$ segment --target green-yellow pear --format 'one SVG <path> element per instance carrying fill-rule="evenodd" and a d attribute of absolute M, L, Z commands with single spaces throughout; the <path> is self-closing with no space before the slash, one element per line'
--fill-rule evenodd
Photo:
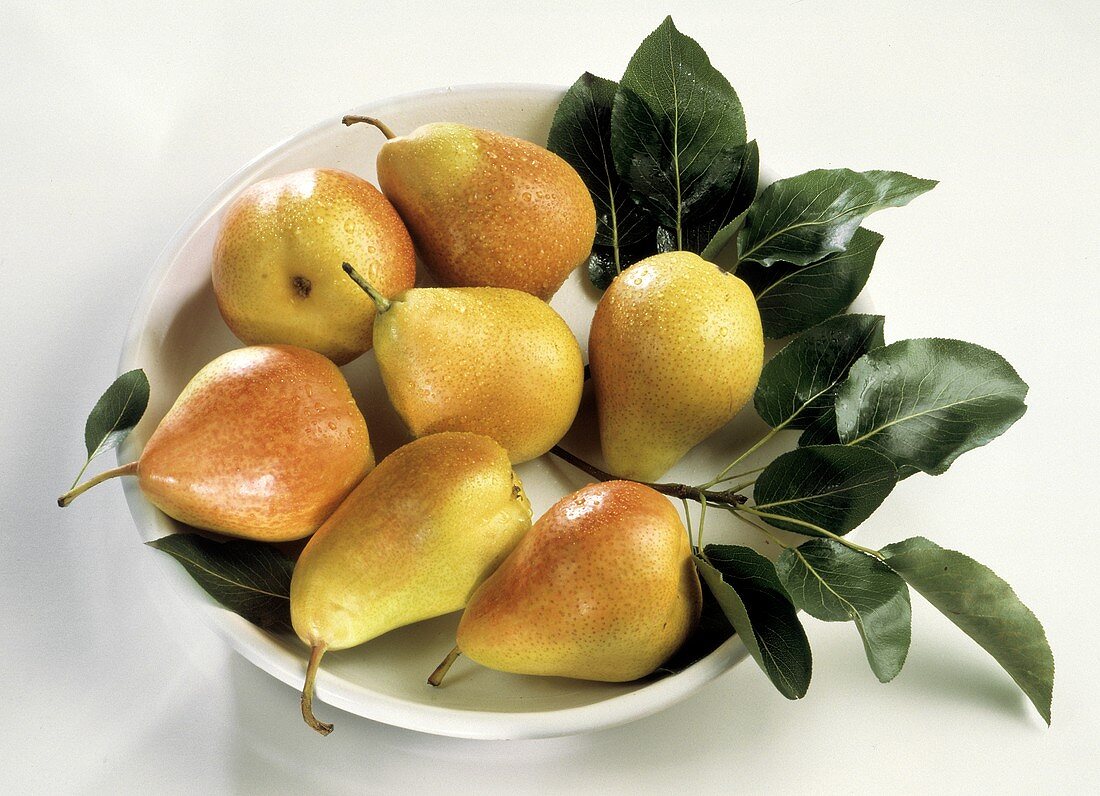
<path fill-rule="evenodd" d="M 571 426 L 579 406 L 584 380 L 582 352 L 564 320 L 545 303 L 524 292 L 502 288 L 414 288 L 387 300 L 345 263 L 345 271 L 376 299 L 379 309 L 374 321 L 374 349 L 381 376 L 392 404 L 415 437 L 445 431 L 466 431 L 488 435 L 505 447 L 513 464 L 541 456 L 562 438 Z"/>
<path fill-rule="evenodd" d="M 608 470 L 616 476 L 644 481 L 656 481 L 694 446 L 728 423 L 753 395 L 762 368 L 764 346 L 761 319 L 751 290 L 743 281 L 692 253 L 679 251 L 655 255 L 636 263 L 618 275 L 600 299 L 591 326 L 589 344 L 590 367 L 596 395 L 602 449 Z"/>
<path fill-rule="evenodd" d="M 136 475 L 143 494 L 164 513 L 191 526 L 236 537 L 271 542 L 299 539 L 312 534 L 374 465 L 367 426 L 339 369 L 326 357 L 301 347 L 276 345 L 246 347 L 223 354 L 202 368 L 190 381 L 155 430 L 138 460 L 95 477 L 58 500 L 64 506 L 86 489 L 114 475 Z"/>
<path fill-rule="evenodd" d="M 213 286 L 219 309 L 234 334 L 246 344 L 287 343 L 315 350 L 343 365 L 371 348 L 370 326 L 375 311 L 374 304 L 347 282 L 338 266 L 343 261 L 352 262 L 384 295 L 393 295 L 415 285 L 415 256 L 410 236 L 390 202 L 372 185 L 354 174 L 334 169 L 308 169 L 260 181 L 247 188 L 227 207 L 215 247 L 212 270 Z"/>
<path fill-rule="evenodd" d="M 442 433 L 415 440 L 386 457 L 343 502 L 306 545 L 294 569 L 290 593 L 291 620 L 296 634 L 312 648 L 302 699 L 302 715 L 313 728 L 326 735 L 332 727 L 317 720 L 311 710 L 313 684 L 322 654 L 361 644 L 392 629 L 461 609 L 477 586 L 493 571 L 531 526 L 531 507 L 502 447 L 488 437 L 466 433 Z"/>
<path fill-rule="evenodd" d="M 443 285 L 504 287 L 522 290 L 549 301 L 568 275 L 590 255 L 595 233 L 595 211 L 591 195 L 577 172 L 564 160 L 539 145 L 511 136 L 454 123 L 425 124 L 406 136 L 395 136 L 385 124 L 366 117 L 345 117 L 345 125 L 361 120 L 376 125 L 387 137 L 376 159 L 379 184 L 408 226 L 420 256 L 434 275 Z"/>
<path fill-rule="evenodd" d="M 428 681 L 437 686 L 459 652 L 485 666 L 507 672 L 614 682 L 630 681 L 651 673 L 685 643 L 700 615 L 702 597 L 687 532 L 669 500 L 646 485 L 627 481 L 613 481 L 590 485 L 563 498 L 541 517 L 504 562 L 473 594 L 460 620 L 456 649 Z"/>

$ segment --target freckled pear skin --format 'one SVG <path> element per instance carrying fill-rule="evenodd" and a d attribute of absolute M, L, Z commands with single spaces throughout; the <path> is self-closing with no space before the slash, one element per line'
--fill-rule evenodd
<path fill-rule="evenodd" d="M 531 526 L 531 507 L 503 449 L 486 436 L 449 432 L 415 440 L 386 457 L 348 497 L 308 543 L 295 566 L 291 588 L 291 617 L 296 634 L 307 644 L 337 650 L 361 644 L 394 628 L 461 609 L 477 586 L 493 571 Z"/>
<path fill-rule="evenodd" d="M 751 289 L 741 280 L 690 252 L 669 252 L 642 260 L 618 275 L 599 301 L 590 330 L 589 354 L 598 410 L 602 451 L 609 471 L 620 477 L 654 482 L 695 446 L 730 421 L 752 396 L 762 368 L 764 344 L 760 317 Z"/>
<path fill-rule="evenodd" d="M 612 682 L 627 682 L 651 673 L 684 643 L 701 612 L 701 591 L 685 529 L 668 499 L 646 486 L 632 482 L 614 481 L 590 485 L 560 500 L 534 526 L 505 561 L 473 595 L 460 622 L 456 641 L 462 653 L 476 662 L 501 671 Z"/>
<path fill-rule="evenodd" d="M 518 138 L 457 124 L 439 123 L 422 126 L 409 135 L 386 141 L 377 158 L 378 182 L 407 225 L 422 259 L 441 284 L 452 286 L 488 286 L 514 288 L 549 301 L 569 274 L 589 256 L 595 233 L 595 211 L 591 196 L 578 174 L 568 163 L 544 148 Z"/>
<path fill-rule="evenodd" d="M 584 379 L 582 353 L 568 325 L 551 307 L 525 292 L 499 288 L 415 288 L 400 295 L 374 321 L 374 347 L 383 382 L 395 408 L 415 437 L 443 431 L 466 431 L 488 435 L 505 447 L 513 464 L 540 457 L 563 437 L 574 421 L 580 402 Z"/>
<path fill-rule="evenodd" d="M 150 438 L 138 462 L 139 485 L 146 497 L 169 516 L 195 527 L 237 537 L 270 542 L 299 539 L 312 534 L 374 465 L 367 426 L 338 367 L 319 353 L 291 346 L 254 346 L 227 352 L 209 363 L 190 381 Z"/>
<path fill-rule="evenodd" d="M 344 277 L 340 263 L 350 262 L 388 297 L 415 285 L 415 256 L 411 239 L 395 209 L 373 185 L 350 173 L 333 169 L 310 169 L 264 180 L 247 188 L 227 209 L 214 251 L 212 278 L 219 309 L 233 333 L 246 344 L 289 343 L 317 351 L 343 365 L 371 348 L 374 304 Z"/>

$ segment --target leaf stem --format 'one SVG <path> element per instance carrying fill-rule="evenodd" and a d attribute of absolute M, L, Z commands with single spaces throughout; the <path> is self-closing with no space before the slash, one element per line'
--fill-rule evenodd
<path fill-rule="evenodd" d="M 751 526 L 765 535 L 782 549 L 786 549 L 789 546 L 770 530 L 765 526 L 749 519 L 740 512 L 734 510 L 733 516 L 742 522 Z"/>
<path fill-rule="evenodd" d="M 884 559 L 882 553 L 876 550 L 862 546 L 830 531 L 822 527 L 806 521 L 777 514 L 759 511 L 754 507 L 745 506 L 738 509 L 765 519 L 772 519 L 792 524 L 809 529 L 840 543 L 854 550 L 882 560 Z"/>
<path fill-rule="evenodd" d="M 341 122 L 346 126 L 350 126 L 357 123 L 366 123 L 372 125 L 381 131 L 388 141 L 397 137 L 390 127 L 383 122 L 376 118 L 372 117 L 356 115 L 345 115 Z"/>
<path fill-rule="evenodd" d="M 703 541 L 704 527 L 708 502 L 704 493 L 700 491 L 699 501 L 701 506 L 700 511 L 697 535 L 697 547 L 701 552 L 704 548 Z"/>
<path fill-rule="evenodd" d="M 737 507 L 747 502 L 747 498 L 730 490 L 714 491 L 681 483 L 660 483 L 636 481 L 670 497 L 708 503 L 727 508 Z M 559 446 L 555 445 L 549 452 L 581 470 L 597 481 L 630 480 L 635 479 L 621 479 L 594 466 Z"/>
<path fill-rule="evenodd" d="M 776 433 L 782 429 L 785 424 L 782 424 L 771 429 L 757 442 L 743 452 L 729 464 L 712 480 L 704 484 L 700 485 L 700 488 L 707 489 L 725 480 L 728 473 L 738 464 L 769 441 Z"/>
<path fill-rule="evenodd" d="M 66 507 L 77 497 L 86 491 L 104 481 L 121 476 L 136 475 L 138 470 L 138 460 L 127 464 L 105 471 L 83 483 L 74 487 L 58 498 L 57 503 L 59 507 Z"/>

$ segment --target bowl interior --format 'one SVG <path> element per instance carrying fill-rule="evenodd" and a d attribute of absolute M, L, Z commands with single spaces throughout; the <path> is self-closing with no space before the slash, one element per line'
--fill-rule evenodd
<path fill-rule="evenodd" d="M 501 674 L 459 659 L 441 689 L 426 687 L 425 678 L 452 646 L 458 614 L 399 629 L 358 648 L 327 654 L 317 685 L 318 699 L 362 716 L 417 730 L 465 737 L 510 738 L 558 735 L 612 725 L 644 715 L 685 697 L 744 657 L 744 648 L 736 638 L 682 673 L 652 682 L 609 684 Z M 121 460 L 135 459 L 151 432 L 193 374 L 214 357 L 240 345 L 219 316 L 210 281 L 211 252 L 224 207 L 240 190 L 259 179 L 315 165 L 345 169 L 376 183 L 375 157 L 384 138 L 368 125 L 345 127 L 335 118 L 299 134 L 257 158 L 219 187 L 165 248 L 148 281 L 133 319 L 120 366 L 145 368 L 153 387 L 149 411 L 120 453 Z M 544 144 L 562 90 L 556 87 L 507 85 L 444 89 L 377 102 L 355 110 L 383 119 L 400 134 L 430 121 L 453 121 L 489 128 Z M 233 647 L 262 669 L 298 688 L 304 672 L 305 648 L 295 637 L 270 635 L 218 606 L 167 556 L 164 571 L 169 587 L 182 592 Z M 343 369 L 365 416 L 379 459 L 409 439 L 388 402 L 371 352 Z M 693 452 L 664 479 L 700 484 L 767 429 L 749 409 Z M 582 474 L 549 455 L 518 467 L 537 517 L 563 495 L 588 482 Z M 597 295 L 581 269 L 576 270 L 551 304 L 567 320 L 584 350 Z M 127 484 L 127 498 L 143 541 L 157 538 L 180 528 L 145 502 L 135 484 Z M 563 444 L 594 463 L 600 462 L 591 396 L 587 394 L 578 421 Z M 713 510 L 707 520 L 707 540 L 759 545 L 756 536 L 741 536 L 724 513 Z M 747 470 L 770 454 L 767 448 L 744 464 Z"/>

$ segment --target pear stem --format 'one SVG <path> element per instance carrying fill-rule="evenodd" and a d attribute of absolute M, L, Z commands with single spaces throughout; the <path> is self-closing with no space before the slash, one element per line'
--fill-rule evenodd
<path fill-rule="evenodd" d="M 427 683 L 433 687 L 437 687 L 441 685 L 443 679 L 453 664 L 461 654 L 459 647 L 455 646 L 427 679 Z"/>
<path fill-rule="evenodd" d="M 734 507 L 742 505 L 747 502 L 747 497 L 730 490 L 719 491 L 707 490 L 681 483 L 660 483 L 636 481 L 670 497 L 727 507 Z M 614 476 L 592 465 L 559 446 L 555 445 L 550 452 L 599 481 L 619 480 Z"/>
<path fill-rule="evenodd" d="M 357 123 L 366 123 L 372 125 L 381 131 L 388 141 L 397 137 L 390 127 L 383 122 L 376 118 L 372 117 L 356 115 L 345 115 L 342 120 L 343 125 L 350 126 Z"/>
<path fill-rule="evenodd" d="M 332 724 L 319 721 L 313 714 L 312 705 L 315 681 L 321 659 L 327 649 L 325 644 L 314 644 L 311 649 L 311 653 L 307 667 L 305 681 L 301 697 L 301 710 L 303 718 L 308 725 L 323 736 L 327 736 L 334 729 Z"/>
<path fill-rule="evenodd" d="M 121 476 L 136 475 L 138 470 L 138 460 L 130 463 L 105 471 L 76 486 L 58 498 L 57 503 L 59 507 L 66 507 L 77 497 L 89 489 L 104 481 Z"/>
<path fill-rule="evenodd" d="M 393 303 L 379 292 L 348 263 L 344 262 L 342 267 L 346 274 L 361 288 L 368 294 L 375 303 L 377 308 L 380 313 L 386 313 L 391 307 Z"/>

